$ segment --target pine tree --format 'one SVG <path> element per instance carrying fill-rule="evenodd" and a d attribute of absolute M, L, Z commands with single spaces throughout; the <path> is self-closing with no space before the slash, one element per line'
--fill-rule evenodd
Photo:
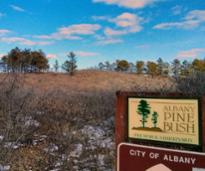
<path fill-rule="evenodd" d="M 104 70 L 105 66 L 101 61 L 98 65 L 99 70 Z"/>
<path fill-rule="evenodd" d="M 142 116 L 141 122 L 142 124 L 143 129 L 145 126 L 145 122 L 146 124 L 148 116 L 150 113 L 150 107 L 146 100 L 141 100 L 139 103 L 137 110 L 138 114 Z"/>
<path fill-rule="evenodd" d="M 174 61 L 172 63 L 172 72 L 174 77 L 177 78 L 179 77 L 181 69 L 181 64 L 179 60 L 178 59 L 174 59 Z"/>
<path fill-rule="evenodd" d="M 66 56 L 70 59 L 68 60 L 66 60 L 62 66 L 62 70 L 63 69 L 68 72 L 71 76 L 73 76 L 75 71 L 76 71 L 77 67 L 77 66 L 76 62 L 77 64 L 76 55 L 72 52 L 71 52 Z"/>
<path fill-rule="evenodd" d="M 55 60 L 55 62 L 54 66 L 55 72 L 58 72 L 59 66 L 58 60 Z"/>
<path fill-rule="evenodd" d="M 191 64 L 186 60 L 185 59 L 182 63 L 181 68 L 181 76 L 190 76 L 191 72 L 192 72 L 191 69 Z"/>
<path fill-rule="evenodd" d="M 157 127 L 158 117 L 158 113 L 154 111 L 152 114 L 152 119 L 153 127 L 156 128 Z"/>
<path fill-rule="evenodd" d="M 162 59 L 160 57 L 157 61 L 157 74 L 162 75 L 163 75 L 163 69 L 164 63 Z"/>

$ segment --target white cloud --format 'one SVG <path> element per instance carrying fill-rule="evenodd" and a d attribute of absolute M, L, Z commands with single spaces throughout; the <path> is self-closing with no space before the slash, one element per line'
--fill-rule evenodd
<path fill-rule="evenodd" d="M 105 45 L 121 43 L 124 41 L 119 37 L 121 36 L 133 33 L 140 32 L 142 29 L 141 23 L 145 20 L 135 14 L 126 12 L 119 15 L 114 18 L 108 17 L 110 18 L 102 18 L 109 22 L 115 24 L 115 28 L 107 27 L 104 28 L 104 35 L 102 36 L 95 36 L 97 39 L 97 44 L 100 45 Z"/>
<path fill-rule="evenodd" d="M 0 29 L 0 36 L 10 33 L 12 31 L 5 29 Z"/>
<path fill-rule="evenodd" d="M 65 39 L 70 40 L 81 40 L 82 38 L 80 36 L 66 35 L 58 33 L 54 33 L 50 35 L 44 35 L 32 36 L 35 38 L 42 39 L 46 39 L 61 40 Z"/>
<path fill-rule="evenodd" d="M 116 30 L 109 28 L 105 28 L 104 32 L 106 36 L 118 36 L 127 34 L 127 31 L 123 30 Z"/>
<path fill-rule="evenodd" d="M 49 45 L 54 43 L 50 41 L 34 41 L 20 37 L 0 37 L 0 42 L 9 43 L 17 43 L 23 45 L 29 46 L 42 45 Z"/>
<path fill-rule="evenodd" d="M 118 36 L 125 35 L 130 33 L 134 33 L 138 32 L 142 30 L 141 22 L 143 21 L 143 18 L 140 17 L 136 15 L 131 13 L 125 12 L 115 18 L 112 18 L 107 21 L 111 22 L 116 24 L 115 25 L 121 29 L 114 29 L 107 27 L 105 28 L 104 33 L 105 35 L 110 37 L 113 36 Z"/>
<path fill-rule="evenodd" d="M 65 27 L 62 27 L 57 30 L 58 31 L 49 35 L 42 35 L 34 36 L 35 38 L 44 39 L 49 39 L 60 40 L 67 39 L 72 40 L 76 40 L 83 39 L 79 36 L 86 35 L 92 35 L 96 33 L 101 27 L 100 25 L 96 24 L 80 24 L 76 25 L 73 25 Z"/>
<path fill-rule="evenodd" d="M 100 2 L 110 5 L 117 5 L 121 7 L 124 7 L 133 9 L 142 8 L 149 5 L 154 3 L 155 2 L 160 0 L 94 0 L 92 1 L 96 3 Z"/>
<path fill-rule="evenodd" d="M 96 24 L 80 24 L 78 25 L 73 25 L 66 27 L 59 28 L 59 30 L 58 30 L 60 34 L 65 35 L 88 35 L 95 34 L 95 30 L 96 31 L 100 29 L 100 26 Z"/>
<path fill-rule="evenodd" d="M 194 11 L 190 11 L 185 18 L 187 20 L 195 20 L 201 22 L 205 22 L 205 10 L 192 10 Z"/>
<path fill-rule="evenodd" d="M 80 51 L 75 51 L 74 54 L 75 52 L 76 56 L 83 57 L 88 57 L 99 56 L 99 53 L 94 52 Z"/>
<path fill-rule="evenodd" d="M 190 50 L 184 51 L 182 51 L 177 54 L 177 58 L 195 58 L 199 57 L 200 54 L 204 52 L 205 52 L 205 49 L 201 48 L 195 48 Z"/>
<path fill-rule="evenodd" d="M 10 5 L 11 8 L 16 11 L 21 12 L 25 12 L 25 8 L 24 10 L 22 7 L 15 5 L 11 4 L 13 5 Z"/>
<path fill-rule="evenodd" d="M 194 10 L 192 11 L 191 11 L 184 17 L 182 21 L 176 22 L 167 22 L 158 24 L 153 27 L 155 29 L 168 29 L 175 28 L 186 29 L 190 29 L 197 28 L 201 24 L 205 22 L 205 10 Z"/>
<path fill-rule="evenodd" d="M 143 20 L 142 18 L 136 15 L 131 13 L 126 12 L 124 13 L 123 13 L 115 18 L 110 20 L 112 22 L 116 24 L 117 26 L 128 29 L 128 32 L 135 32 L 133 33 L 141 31 L 142 28 L 140 24 Z"/>
<path fill-rule="evenodd" d="M 47 54 L 47 56 L 45 56 L 49 59 L 53 59 L 58 57 L 57 56 L 56 54 Z"/>
<path fill-rule="evenodd" d="M 190 20 L 191 21 L 176 22 L 172 22 L 162 23 L 155 26 L 154 25 L 154 29 L 162 29 L 167 30 L 173 28 L 186 29 L 190 29 L 195 28 L 199 26 L 199 22 L 198 21 Z"/>
<path fill-rule="evenodd" d="M 107 37 L 102 37 L 97 41 L 97 45 L 105 45 L 116 44 L 124 42 L 123 41 L 123 40 L 119 38 Z"/>
<path fill-rule="evenodd" d="M 28 39 L 21 37 L 8 37 L 7 33 L 8 34 L 12 32 L 11 31 L 6 29 L 0 29 L 0 42 L 2 42 L 10 44 L 15 43 L 28 46 L 34 46 L 39 45 L 43 46 L 52 44 L 55 42 L 51 41 L 36 41 Z"/>

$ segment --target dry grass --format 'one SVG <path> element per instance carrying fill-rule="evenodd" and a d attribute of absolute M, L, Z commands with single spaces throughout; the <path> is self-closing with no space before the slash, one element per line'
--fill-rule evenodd
<path fill-rule="evenodd" d="M 0 155 L 0 164 L 10 165 L 12 170 L 28 170 L 32 168 L 32 170 L 51 170 L 57 168 L 60 170 L 70 170 L 75 171 L 88 169 L 84 171 L 106 171 L 111 170 L 114 164 L 114 125 L 115 103 L 115 92 L 119 90 L 152 91 L 174 88 L 174 83 L 172 79 L 164 77 L 155 77 L 115 72 L 107 72 L 86 70 L 77 72 L 73 77 L 66 74 L 55 74 L 51 73 L 33 74 L 24 74 L 18 75 L 18 79 L 12 75 L 8 77 L 4 74 L 0 74 L 0 101 L 2 105 L 0 108 L 0 118 L 4 121 L 5 125 L 0 126 L 0 133 L 9 132 L 6 142 L 13 142 L 20 143 L 22 146 L 3 153 L 3 141 Z M 40 126 L 34 127 L 33 126 L 27 127 L 24 123 L 29 117 L 38 122 Z M 82 153 L 77 157 L 70 156 L 76 148 L 76 144 L 82 146 Z M 101 145 L 104 140 L 108 142 L 108 146 Z M 51 151 L 53 146 L 59 147 L 55 151 Z M 104 158 L 102 163 L 100 163 L 98 157 Z M 9 117 L 5 117 L 9 112 Z M 94 132 L 91 136 L 89 132 Z M 10 125 L 6 124 L 10 122 Z"/>
<path fill-rule="evenodd" d="M 43 74 L 27 74 L 23 75 L 25 78 L 26 85 L 32 86 L 36 90 L 51 90 L 56 89 L 67 90 L 70 92 L 88 92 L 103 91 L 110 92 L 110 91 L 114 92 L 120 90 L 131 90 L 136 89 L 153 91 L 157 89 L 164 88 L 164 87 L 169 88 L 173 86 L 173 82 L 170 78 L 164 77 L 155 77 L 133 74 L 123 73 L 117 72 L 101 71 L 87 70 L 82 71 L 78 71 L 74 77 L 70 76 L 67 74 L 41 73 Z"/>

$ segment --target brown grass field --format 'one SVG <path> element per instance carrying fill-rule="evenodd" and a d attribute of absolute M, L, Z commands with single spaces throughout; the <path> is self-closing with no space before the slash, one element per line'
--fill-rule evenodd
<path fill-rule="evenodd" d="M 171 78 L 163 77 L 155 77 L 133 74 L 113 72 L 88 70 L 78 71 L 73 77 L 66 74 L 45 73 L 37 74 L 0 74 L 0 122 L 0 136 L 4 138 L 0 142 L 0 164 L 9 165 L 11 171 L 44 170 L 51 170 L 92 171 L 112 171 L 114 167 L 115 156 L 114 131 L 115 100 L 116 100 L 115 92 L 119 90 L 126 91 L 151 91 L 174 90 L 175 84 Z"/>
<path fill-rule="evenodd" d="M 143 75 L 132 74 L 116 72 L 102 71 L 86 70 L 78 71 L 74 76 L 70 76 L 67 74 L 60 73 L 58 74 L 52 73 L 30 74 L 25 74 L 24 76 L 26 85 L 32 86 L 36 90 L 42 89 L 44 90 L 61 89 L 70 91 L 75 92 L 110 91 L 114 92 L 120 90 L 126 91 L 130 90 L 149 91 L 153 91 L 158 90 L 164 88 L 173 89 L 174 83 L 170 78 L 157 76 L 154 77 Z"/>

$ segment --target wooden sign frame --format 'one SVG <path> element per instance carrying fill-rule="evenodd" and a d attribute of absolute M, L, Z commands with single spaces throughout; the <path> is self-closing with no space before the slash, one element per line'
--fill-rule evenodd
<path fill-rule="evenodd" d="M 128 142 L 137 144 L 150 145 L 158 146 L 167 148 L 182 149 L 194 151 L 205 151 L 205 136 L 202 136 L 205 131 L 205 110 L 203 110 L 205 106 L 205 98 L 185 96 L 181 94 L 177 93 L 165 94 L 155 93 L 151 93 L 139 92 L 141 93 L 135 92 L 123 92 L 119 91 L 118 93 L 117 91 L 117 99 L 116 120 L 116 127 L 115 131 L 116 133 L 115 135 L 116 145 L 123 142 Z M 199 113 L 199 123 L 204 123 L 199 125 L 199 136 L 200 142 L 199 140 L 199 145 L 181 144 L 181 143 L 166 142 L 166 143 L 159 141 L 146 140 L 140 139 L 132 139 L 128 138 L 128 98 L 131 98 L 129 97 L 144 98 L 157 98 L 161 99 L 165 98 L 170 99 L 197 99 L 199 103 L 198 102 L 199 108 L 198 107 Z"/>

